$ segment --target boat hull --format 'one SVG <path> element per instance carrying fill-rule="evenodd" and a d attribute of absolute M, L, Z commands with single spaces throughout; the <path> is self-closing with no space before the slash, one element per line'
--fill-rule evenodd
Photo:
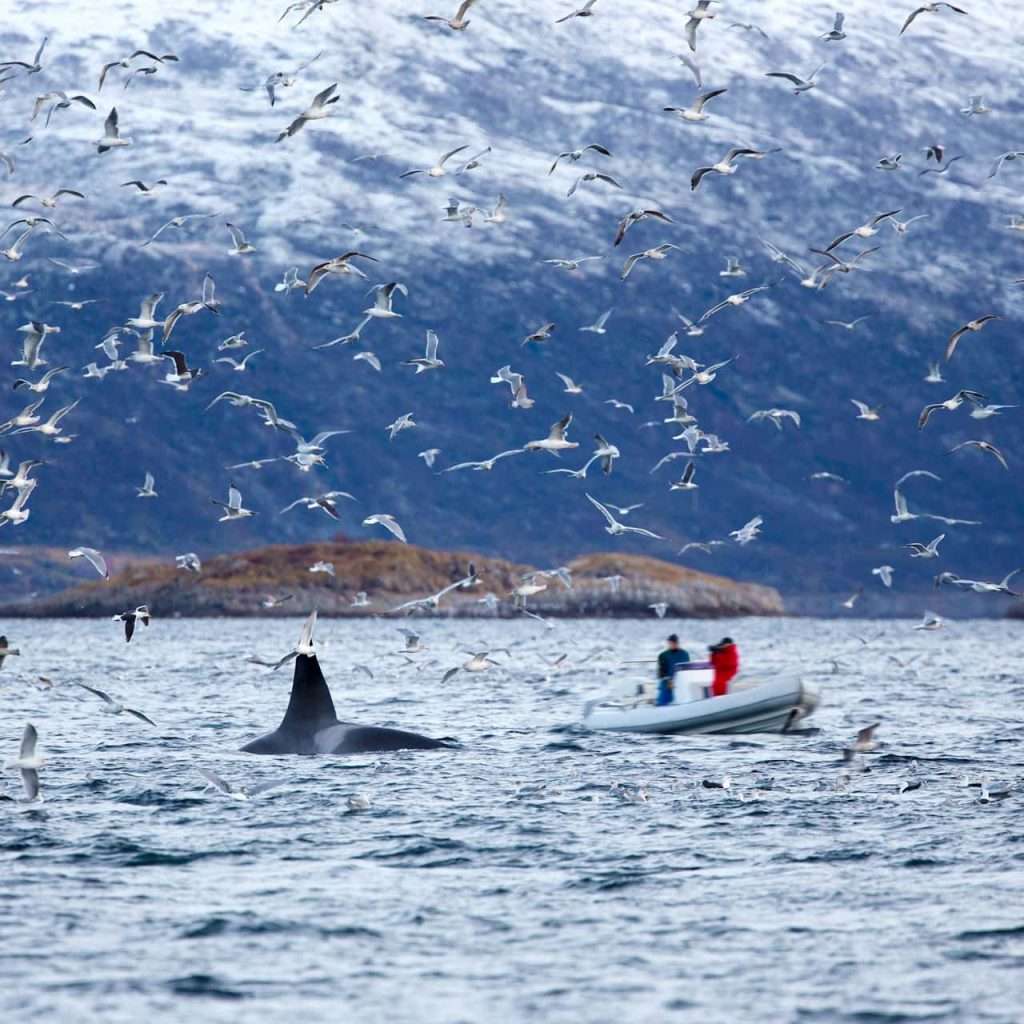
<path fill-rule="evenodd" d="M 720 697 L 676 703 L 660 707 L 649 704 L 639 704 L 635 706 L 602 707 L 593 703 L 586 707 L 582 724 L 590 730 L 663 734 L 706 733 L 779 733 L 791 730 L 804 718 L 813 712 L 818 703 L 817 693 L 800 680 L 779 680 L 743 689 Z"/>

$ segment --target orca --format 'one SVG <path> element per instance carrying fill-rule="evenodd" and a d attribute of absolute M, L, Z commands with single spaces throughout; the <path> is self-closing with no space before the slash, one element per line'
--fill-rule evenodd
<path fill-rule="evenodd" d="M 396 729 L 359 725 L 338 720 L 331 695 L 315 654 L 297 654 L 290 700 L 282 722 L 276 730 L 248 743 L 240 749 L 244 752 L 268 755 L 303 754 L 349 754 L 410 749 L 426 750 L 452 747 L 454 743 Z"/>

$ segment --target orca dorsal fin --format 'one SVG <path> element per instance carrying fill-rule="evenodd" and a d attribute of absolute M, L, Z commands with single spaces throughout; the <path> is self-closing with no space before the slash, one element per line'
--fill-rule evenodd
<path fill-rule="evenodd" d="M 337 718 L 331 694 L 318 663 L 316 655 L 300 655 L 296 657 L 291 694 L 287 709 L 279 729 L 312 733 L 337 723 Z"/>

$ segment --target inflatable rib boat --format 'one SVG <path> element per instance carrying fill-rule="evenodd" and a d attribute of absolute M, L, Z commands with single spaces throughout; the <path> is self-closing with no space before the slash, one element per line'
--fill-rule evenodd
<path fill-rule="evenodd" d="M 797 677 L 780 678 L 760 684 L 740 683 L 727 695 L 719 697 L 704 697 L 712 678 L 710 670 L 697 668 L 677 673 L 675 685 L 676 703 L 658 707 L 643 687 L 638 695 L 636 684 L 632 684 L 633 694 L 606 697 L 588 701 L 584 708 L 582 723 L 587 729 L 665 734 L 685 733 L 779 733 L 791 731 L 818 706 L 818 693 Z"/>

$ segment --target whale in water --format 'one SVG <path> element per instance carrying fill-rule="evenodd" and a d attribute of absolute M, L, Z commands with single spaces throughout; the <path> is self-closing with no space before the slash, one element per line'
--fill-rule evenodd
<path fill-rule="evenodd" d="M 395 729 L 360 725 L 338 720 L 330 692 L 315 654 L 295 654 L 295 666 L 290 700 L 282 722 L 276 730 L 250 742 L 240 749 L 245 752 L 270 755 L 299 754 L 349 754 L 410 749 L 434 749 L 452 747 L 453 743 Z"/>

